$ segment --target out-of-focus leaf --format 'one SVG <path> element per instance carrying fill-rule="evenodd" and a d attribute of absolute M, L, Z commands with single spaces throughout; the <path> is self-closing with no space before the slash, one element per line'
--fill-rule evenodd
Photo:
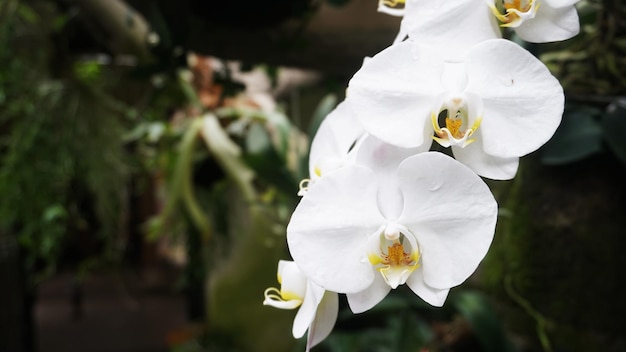
<path fill-rule="evenodd" d="M 577 161 L 602 150 L 602 129 L 599 123 L 595 120 L 595 116 L 599 115 L 600 111 L 597 109 L 589 107 L 576 107 L 566 110 L 561 124 L 552 138 L 542 149 L 541 161 L 546 164 L 557 165 Z"/>
<path fill-rule="evenodd" d="M 40 16 L 36 13 L 34 9 L 29 6 L 21 4 L 20 5 L 18 9 L 18 15 L 23 19 L 29 23 L 31 24 L 35 24 L 40 18 Z"/>
<path fill-rule="evenodd" d="M 246 152 L 243 157 L 245 161 L 256 173 L 261 178 L 275 186 L 282 191 L 288 193 L 292 193 L 297 192 L 297 183 L 293 176 L 286 167 L 284 159 L 279 155 L 274 146 L 267 130 L 260 123 L 253 123 L 249 127 L 245 142 L 246 146 Z"/>
<path fill-rule="evenodd" d="M 276 279 L 276 269 L 279 259 L 285 259 L 284 233 L 276 233 L 273 210 L 255 205 L 240 193 L 231 190 L 228 206 L 229 238 L 238 238 L 233 242 L 232 254 L 216 263 L 216 267 L 209 279 L 208 313 L 209 317 L 209 329 L 212 333 L 237 343 L 232 349 L 218 349 L 214 351 L 244 351 L 255 352 L 274 351 L 279 352 L 290 351 L 294 341 L 290 330 L 297 310 L 284 310 L 262 305 L 264 289 L 279 285 Z"/>
<path fill-rule="evenodd" d="M 396 319 L 392 319 L 390 322 L 390 329 L 395 332 L 395 336 L 394 340 L 396 344 L 394 351 L 419 351 L 427 342 L 431 340 L 433 336 L 433 332 L 425 321 L 418 319 L 416 315 L 411 313 L 411 311 L 405 311 L 401 314 L 396 316 Z"/>
<path fill-rule="evenodd" d="M 272 112 L 264 114 L 267 121 L 267 128 L 272 130 L 277 152 L 283 157 L 285 157 L 289 148 L 289 137 L 292 131 L 293 126 L 291 124 L 288 118 L 283 114 L 279 112 Z"/>
<path fill-rule="evenodd" d="M 349 1 L 350 0 L 327 0 L 327 4 L 328 2 L 330 5 L 338 7 L 346 5 Z"/>
<path fill-rule="evenodd" d="M 179 145 L 179 153 L 173 178 L 172 191 L 161 215 L 162 219 L 167 220 L 175 210 L 178 204 L 179 199 L 183 202 L 189 215 L 190 219 L 197 228 L 199 232 L 207 237 L 211 232 L 211 225 L 207 220 L 206 213 L 201 207 L 197 200 L 193 187 L 193 177 L 192 173 L 193 165 L 193 154 L 195 142 L 200 131 L 204 128 L 204 124 L 201 118 L 196 118 L 187 128 Z"/>
<path fill-rule="evenodd" d="M 626 98 L 619 98 L 610 104 L 604 117 L 602 126 L 607 144 L 620 160 L 626 163 L 626 138 L 624 138 L 624 131 L 626 131 Z"/>
<path fill-rule="evenodd" d="M 246 148 L 249 153 L 256 154 L 263 153 L 272 148 L 272 144 L 268 134 L 265 130 L 263 126 L 259 124 L 251 124 L 248 130 L 246 138 Z"/>
<path fill-rule="evenodd" d="M 73 68 L 75 77 L 80 80 L 86 83 L 92 83 L 96 81 L 100 76 L 102 71 L 98 62 L 90 60 L 85 60 L 83 61 L 79 61 L 75 63 Z"/>
<path fill-rule="evenodd" d="M 43 217 L 44 221 L 49 222 L 50 222 L 54 221 L 58 219 L 63 219 L 67 216 L 67 212 L 63 205 L 59 204 L 55 204 L 50 206 L 45 210 Z"/>
<path fill-rule="evenodd" d="M 311 139 L 313 138 L 319 127 L 321 123 L 326 117 L 337 105 L 337 99 L 336 95 L 332 94 L 328 94 L 319 102 L 312 116 L 311 121 L 308 132 Z"/>
<path fill-rule="evenodd" d="M 450 297 L 450 301 L 459 312 L 469 323 L 475 335 L 480 342 L 485 352 L 512 352 L 517 350 L 506 336 L 501 323 L 492 308 L 486 297 L 477 292 L 469 291 L 463 291 Z"/>
<path fill-rule="evenodd" d="M 237 184 L 239 189 L 247 200 L 252 201 L 256 198 L 256 192 L 251 184 L 254 177 L 254 172 L 240 159 L 241 151 L 238 145 L 233 142 L 220 124 L 216 116 L 208 114 L 202 117 L 202 123 L 201 134 L 210 152 L 227 175 Z"/>

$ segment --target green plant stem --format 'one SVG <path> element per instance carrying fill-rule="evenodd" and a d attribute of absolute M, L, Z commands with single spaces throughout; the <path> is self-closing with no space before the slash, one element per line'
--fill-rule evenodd
<path fill-rule="evenodd" d="M 211 226 L 204 211 L 199 204 L 194 194 L 193 181 L 193 150 L 202 125 L 200 119 L 194 119 L 188 129 L 185 133 L 181 142 L 179 151 L 180 155 L 176 167 L 176 172 L 181 174 L 174 180 L 180 182 L 181 198 L 189 214 L 192 223 L 194 224 L 205 239 L 209 239 L 211 232 Z"/>
<path fill-rule="evenodd" d="M 511 275 L 506 275 L 504 279 L 504 285 L 507 293 L 517 304 L 521 306 L 523 310 L 533 318 L 536 322 L 537 335 L 542 347 L 545 352 L 552 352 L 553 350 L 548 336 L 546 330 L 552 323 L 547 319 L 532 306 L 530 302 L 517 293 L 513 287 L 513 281 Z"/>
<path fill-rule="evenodd" d="M 241 152 L 240 148 L 232 141 L 219 123 L 218 119 L 215 115 L 207 114 L 200 119 L 202 126 L 202 135 L 205 141 L 207 147 L 218 163 L 224 172 L 237 186 L 247 203 L 251 204 L 258 198 L 252 182 L 254 178 L 254 173 L 240 158 Z"/>

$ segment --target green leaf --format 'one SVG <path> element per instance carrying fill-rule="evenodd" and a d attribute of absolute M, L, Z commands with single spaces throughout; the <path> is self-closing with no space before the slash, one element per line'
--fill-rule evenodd
<path fill-rule="evenodd" d="M 250 125 L 248 132 L 246 136 L 246 148 L 248 152 L 254 154 L 263 153 L 268 150 L 272 149 L 272 143 L 270 138 L 264 127 L 260 124 L 255 123 Z"/>
<path fill-rule="evenodd" d="M 623 134 L 626 129 L 626 98 L 619 98 L 609 105 L 606 114 L 605 113 L 602 125 L 606 142 L 610 148 L 622 162 L 626 162 L 626 139 Z"/>
<path fill-rule="evenodd" d="M 478 292 L 470 291 L 463 291 L 450 297 L 450 301 L 454 306 L 469 323 L 476 337 L 481 343 L 484 352 L 512 352 L 517 350 L 506 336 L 505 332 L 502 327 L 502 323 L 499 320 L 486 297 Z"/>
<path fill-rule="evenodd" d="M 297 182 L 286 166 L 285 161 L 276 150 L 268 132 L 262 124 L 256 123 L 252 123 L 249 128 L 246 137 L 246 152 L 243 156 L 243 160 L 255 171 L 258 176 L 287 194 L 295 194 L 297 191 Z"/>
<path fill-rule="evenodd" d="M 44 221 L 47 222 L 51 222 L 55 221 L 59 219 L 63 220 L 67 216 L 67 212 L 63 205 L 59 204 L 54 204 L 45 209 L 43 216 Z"/>
<path fill-rule="evenodd" d="M 273 130 L 273 138 L 275 146 L 276 151 L 280 154 L 282 158 L 286 158 L 287 154 L 289 150 L 289 139 L 292 132 L 293 127 L 290 122 L 288 118 L 283 114 L 279 112 L 271 112 L 269 113 L 265 113 L 264 116 L 266 120 L 266 130 Z"/>
<path fill-rule="evenodd" d="M 429 341 L 433 338 L 434 333 L 425 321 L 419 319 L 410 311 L 403 311 L 401 314 L 390 321 L 390 325 L 391 331 L 395 332 L 395 336 L 394 341 L 396 344 L 394 351 L 418 351 Z"/>
<path fill-rule="evenodd" d="M 242 161 L 241 156 L 242 152 L 238 145 L 232 141 L 227 133 L 220 124 L 216 115 L 207 114 L 201 118 L 202 127 L 201 128 L 201 134 L 208 149 L 225 173 L 232 181 L 236 183 L 239 189 L 248 201 L 253 202 L 257 196 L 254 188 L 252 182 L 255 176 L 253 171 Z"/>
<path fill-rule="evenodd" d="M 542 149 L 541 161 L 546 164 L 555 165 L 565 164 L 579 160 L 598 152 L 602 150 L 602 128 L 595 118 L 600 114 L 600 110 L 590 107 L 582 107 L 578 106 L 566 110 L 561 124 L 552 138 Z"/>
<path fill-rule="evenodd" d="M 40 18 L 40 17 L 34 9 L 29 6 L 21 4 L 20 5 L 18 9 L 18 15 L 24 20 L 30 24 L 35 24 Z"/>
<path fill-rule="evenodd" d="M 338 7 L 344 6 L 350 1 L 348 0 L 327 0 L 327 3 L 331 5 L 331 6 Z"/>

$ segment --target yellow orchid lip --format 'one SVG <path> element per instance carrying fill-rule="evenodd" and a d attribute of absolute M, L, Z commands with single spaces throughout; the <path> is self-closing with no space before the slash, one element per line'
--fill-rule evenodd
<path fill-rule="evenodd" d="M 371 248 L 368 254 L 368 259 L 371 265 L 378 271 L 389 286 L 394 289 L 400 285 L 405 283 L 412 272 L 419 267 L 420 254 L 417 243 L 410 233 L 404 234 L 409 231 L 404 226 L 400 226 L 393 224 L 388 224 L 385 232 L 375 235 L 377 237 L 372 240 L 378 243 L 375 248 Z M 394 231 L 387 231 L 392 228 Z"/>
<path fill-rule="evenodd" d="M 490 5 L 491 10 L 498 20 L 502 22 L 501 27 L 510 27 L 514 28 L 519 26 L 526 20 L 534 18 L 537 11 L 540 5 L 536 0 L 503 0 L 503 5 L 504 15 L 495 5 Z"/>
<path fill-rule="evenodd" d="M 298 307 L 303 303 L 303 299 L 296 294 L 289 292 L 283 292 L 273 287 L 269 287 L 264 292 L 264 298 L 263 305 L 268 305 L 276 308 L 283 309 L 294 309 Z"/>
<path fill-rule="evenodd" d="M 457 111 L 454 118 L 447 116 L 445 119 L 445 123 L 446 127 L 439 127 L 438 114 L 434 112 L 431 115 L 431 120 L 435 134 L 432 138 L 443 147 L 449 147 L 453 145 L 459 146 L 463 148 L 475 141 L 475 139 L 470 139 L 470 138 L 480 126 L 482 120 L 481 116 L 477 117 L 471 127 L 463 130 L 463 125 L 465 121 L 459 116 L 460 111 Z"/>
<path fill-rule="evenodd" d="M 400 17 L 404 16 L 405 10 L 405 0 L 379 0 L 378 5 L 378 11 L 384 13 L 394 16 Z"/>
<path fill-rule="evenodd" d="M 379 271 L 386 283 L 394 289 L 400 285 L 405 283 L 411 273 L 419 267 L 419 253 L 418 249 L 404 248 L 404 244 L 399 240 L 395 240 L 387 247 L 386 251 L 381 249 L 379 253 L 370 253 L 368 256 L 370 263 Z M 405 252 L 408 249 L 409 253 Z"/>
<path fill-rule="evenodd" d="M 405 5 L 405 0 L 380 0 L 379 2 L 379 6 L 382 6 L 393 9 L 404 9 Z"/>

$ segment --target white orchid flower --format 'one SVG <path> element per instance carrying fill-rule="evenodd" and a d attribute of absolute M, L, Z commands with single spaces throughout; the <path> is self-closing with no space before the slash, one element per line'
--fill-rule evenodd
<path fill-rule="evenodd" d="M 412 40 L 424 45 L 429 45 L 440 52 L 441 57 L 456 59 L 474 45 L 482 41 L 501 37 L 501 33 L 496 20 L 488 8 L 481 4 L 477 4 L 477 0 L 457 0 L 453 1 L 447 0 L 406 0 L 403 16 L 399 32 L 394 43 L 402 41 L 407 36 Z"/>
<path fill-rule="evenodd" d="M 321 179 L 301 201 L 293 214 L 287 229 L 287 239 L 292 256 L 302 271 L 311 280 L 327 290 L 348 294 L 349 304 L 354 312 L 361 312 L 374 306 L 392 289 L 405 284 L 425 301 L 435 306 L 442 306 L 450 288 L 462 283 L 472 274 L 486 253 L 493 237 L 497 212 L 497 205 L 489 189 L 483 181 L 468 168 L 442 153 L 429 152 L 407 157 L 396 170 L 398 192 L 387 189 L 381 192 L 381 186 L 388 182 L 388 177 L 357 164 L 346 166 Z"/>
<path fill-rule="evenodd" d="M 300 308 L 295 317 L 292 331 L 294 338 L 300 338 L 309 330 L 307 341 L 307 351 L 325 339 L 333 329 L 338 313 L 338 297 L 336 293 L 326 291 L 319 286 L 309 281 L 302 273 L 296 264 L 292 261 L 280 260 L 278 266 L 277 278 L 281 286 L 280 290 L 273 288 L 269 288 L 265 291 L 263 304 L 282 309 L 291 309 Z"/>
<path fill-rule="evenodd" d="M 564 105 L 564 97 L 561 85 L 551 74 L 544 64 L 518 45 L 503 39 L 494 39 L 481 42 L 468 51 L 463 61 L 458 62 L 446 61 L 425 47 L 409 41 L 399 43 L 384 50 L 366 62 L 350 81 L 346 103 L 369 133 L 388 143 L 404 147 L 430 145 L 433 138 L 444 147 L 451 147 L 454 156 L 482 176 L 494 179 L 511 179 L 515 175 L 520 157 L 537 149 L 551 137 L 560 123 Z"/>
<path fill-rule="evenodd" d="M 301 181 L 298 195 L 303 196 L 314 183 L 321 177 L 351 162 L 351 152 L 359 139 L 365 132 L 358 120 L 342 102 L 322 121 L 312 141 L 309 156 L 309 178 Z"/>
<path fill-rule="evenodd" d="M 579 0 L 495 0 L 502 3 L 504 13 L 500 13 L 493 0 L 486 0 L 489 5 L 496 16 L 502 23 L 501 27 L 508 27 L 513 28 L 518 36 L 525 41 L 539 43 L 559 41 L 565 40 L 573 37 L 579 33 L 580 28 L 578 15 L 575 5 Z"/>

